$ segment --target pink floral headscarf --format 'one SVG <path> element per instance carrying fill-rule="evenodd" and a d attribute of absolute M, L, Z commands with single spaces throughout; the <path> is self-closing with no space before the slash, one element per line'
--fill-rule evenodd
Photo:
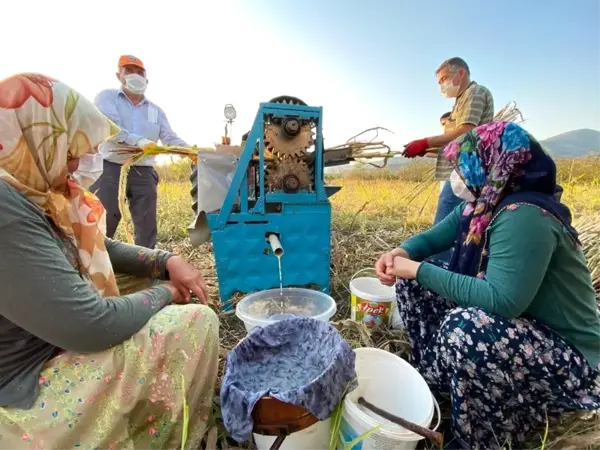
<path fill-rule="evenodd" d="M 443 148 L 443 155 L 450 161 L 476 200 L 465 206 L 456 244 L 450 266 L 451 271 L 474 276 L 484 277 L 488 254 L 485 234 L 496 215 L 506 208 L 513 208 L 519 203 L 526 203 L 535 205 L 552 215 L 564 225 L 577 241 L 577 232 L 571 227 L 571 215 L 569 209 L 554 197 L 558 189 L 556 181 L 556 166 L 553 160 L 543 149 L 540 144 L 521 127 L 513 122 L 493 122 L 478 127 L 463 135 Z"/>
<path fill-rule="evenodd" d="M 0 178 L 24 195 L 46 213 L 49 217 L 77 247 L 81 264 L 91 283 L 104 295 L 119 295 L 112 266 L 104 244 L 105 230 L 105 211 L 101 203 L 94 195 L 77 184 L 68 173 L 67 164 L 68 159 L 77 159 L 86 154 L 95 152 L 98 145 L 119 131 L 117 127 L 97 110 L 94 105 L 68 86 L 54 79 L 38 74 L 20 74 L 0 81 Z M 67 188 L 65 192 L 65 177 Z"/>

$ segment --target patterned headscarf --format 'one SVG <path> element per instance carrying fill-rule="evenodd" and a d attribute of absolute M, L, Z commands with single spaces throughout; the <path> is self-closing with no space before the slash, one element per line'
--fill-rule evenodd
<path fill-rule="evenodd" d="M 474 203 L 467 203 L 463 212 L 459 233 L 449 269 L 454 272 L 484 278 L 487 264 L 489 242 L 486 237 L 486 231 L 496 215 L 505 209 L 518 204 L 528 204 L 537 206 L 563 224 L 577 242 L 577 232 L 571 225 L 571 214 L 568 208 L 556 199 L 556 194 L 560 188 L 556 182 L 556 166 L 553 160 L 543 149 L 539 143 L 517 124 L 510 122 L 492 122 L 476 128 L 447 145 L 443 150 L 443 154 L 453 165 L 460 176 L 476 199 Z"/>
<path fill-rule="evenodd" d="M 58 81 L 39 74 L 20 74 L 0 81 L 0 178 L 24 195 L 41 209 L 77 248 L 83 274 L 104 295 L 118 295 L 118 289 L 110 260 L 104 244 L 105 230 L 105 211 L 99 200 L 91 193 L 80 186 L 68 175 L 67 161 L 96 151 L 99 144 L 120 130 L 105 117 L 88 101 L 68 86 Z"/>

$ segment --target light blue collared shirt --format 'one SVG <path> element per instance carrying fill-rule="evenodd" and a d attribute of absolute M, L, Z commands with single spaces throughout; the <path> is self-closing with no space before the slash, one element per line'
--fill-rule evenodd
<path fill-rule="evenodd" d="M 122 89 L 109 89 L 99 93 L 95 100 L 96 107 L 106 116 L 121 128 L 121 132 L 114 137 L 100 146 L 100 151 L 106 161 L 122 164 L 131 156 L 113 153 L 122 145 L 129 146 L 137 146 L 139 141 L 144 138 L 156 142 L 160 141 L 163 145 L 188 146 L 171 128 L 166 116 L 162 109 L 145 98 L 139 104 L 134 105 L 125 94 Z M 155 166 L 155 156 L 151 156 L 138 161 L 135 165 L 144 166 Z"/>

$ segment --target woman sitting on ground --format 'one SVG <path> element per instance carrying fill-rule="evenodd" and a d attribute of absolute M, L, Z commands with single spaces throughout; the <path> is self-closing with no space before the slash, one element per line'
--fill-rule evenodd
<path fill-rule="evenodd" d="M 95 152 L 98 145 L 118 131 L 92 104 L 61 82 L 39 75 L 25 74 L 0 81 L 0 315 L 0 448 L 60 449 L 64 448 L 101 449 L 179 449 L 182 435 L 184 395 L 189 407 L 188 448 L 198 449 L 212 408 L 218 363 L 218 319 L 208 306 L 189 304 L 191 291 L 206 302 L 206 288 L 200 273 L 179 257 L 163 251 L 147 250 L 104 238 L 105 212 L 98 199 L 75 182 L 79 160 Z M 168 281 L 129 295 L 121 295 L 114 272 Z"/>
<path fill-rule="evenodd" d="M 402 321 L 411 342 L 413 361 L 436 395 L 450 395 L 452 407 L 452 427 L 457 441 L 465 448 L 499 448 L 508 443 L 515 449 L 549 418 L 573 410 L 594 410 L 600 408 L 600 318 L 591 279 L 568 208 L 556 200 L 556 165 L 535 140 L 515 123 L 497 122 L 476 128 L 443 149 L 446 157 L 454 163 L 453 191 L 466 201 L 444 220 L 429 230 L 409 239 L 398 248 L 380 257 L 376 265 L 379 280 L 388 285 L 396 284 L 397 300 Z M 455 246 L 448 270 L 423 260 Z"/>

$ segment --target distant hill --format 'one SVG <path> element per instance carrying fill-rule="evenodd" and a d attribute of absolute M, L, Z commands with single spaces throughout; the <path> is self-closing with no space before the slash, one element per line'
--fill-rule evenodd
<path fill-rule="evenodd" d="M 589 129 L 579 129 L 563 133 L 541 141 L 540 142 L 549 152 L 554 158 L 573 158 L 588 155 L 593 153 L 600 154 L 600 131 Z"/>

